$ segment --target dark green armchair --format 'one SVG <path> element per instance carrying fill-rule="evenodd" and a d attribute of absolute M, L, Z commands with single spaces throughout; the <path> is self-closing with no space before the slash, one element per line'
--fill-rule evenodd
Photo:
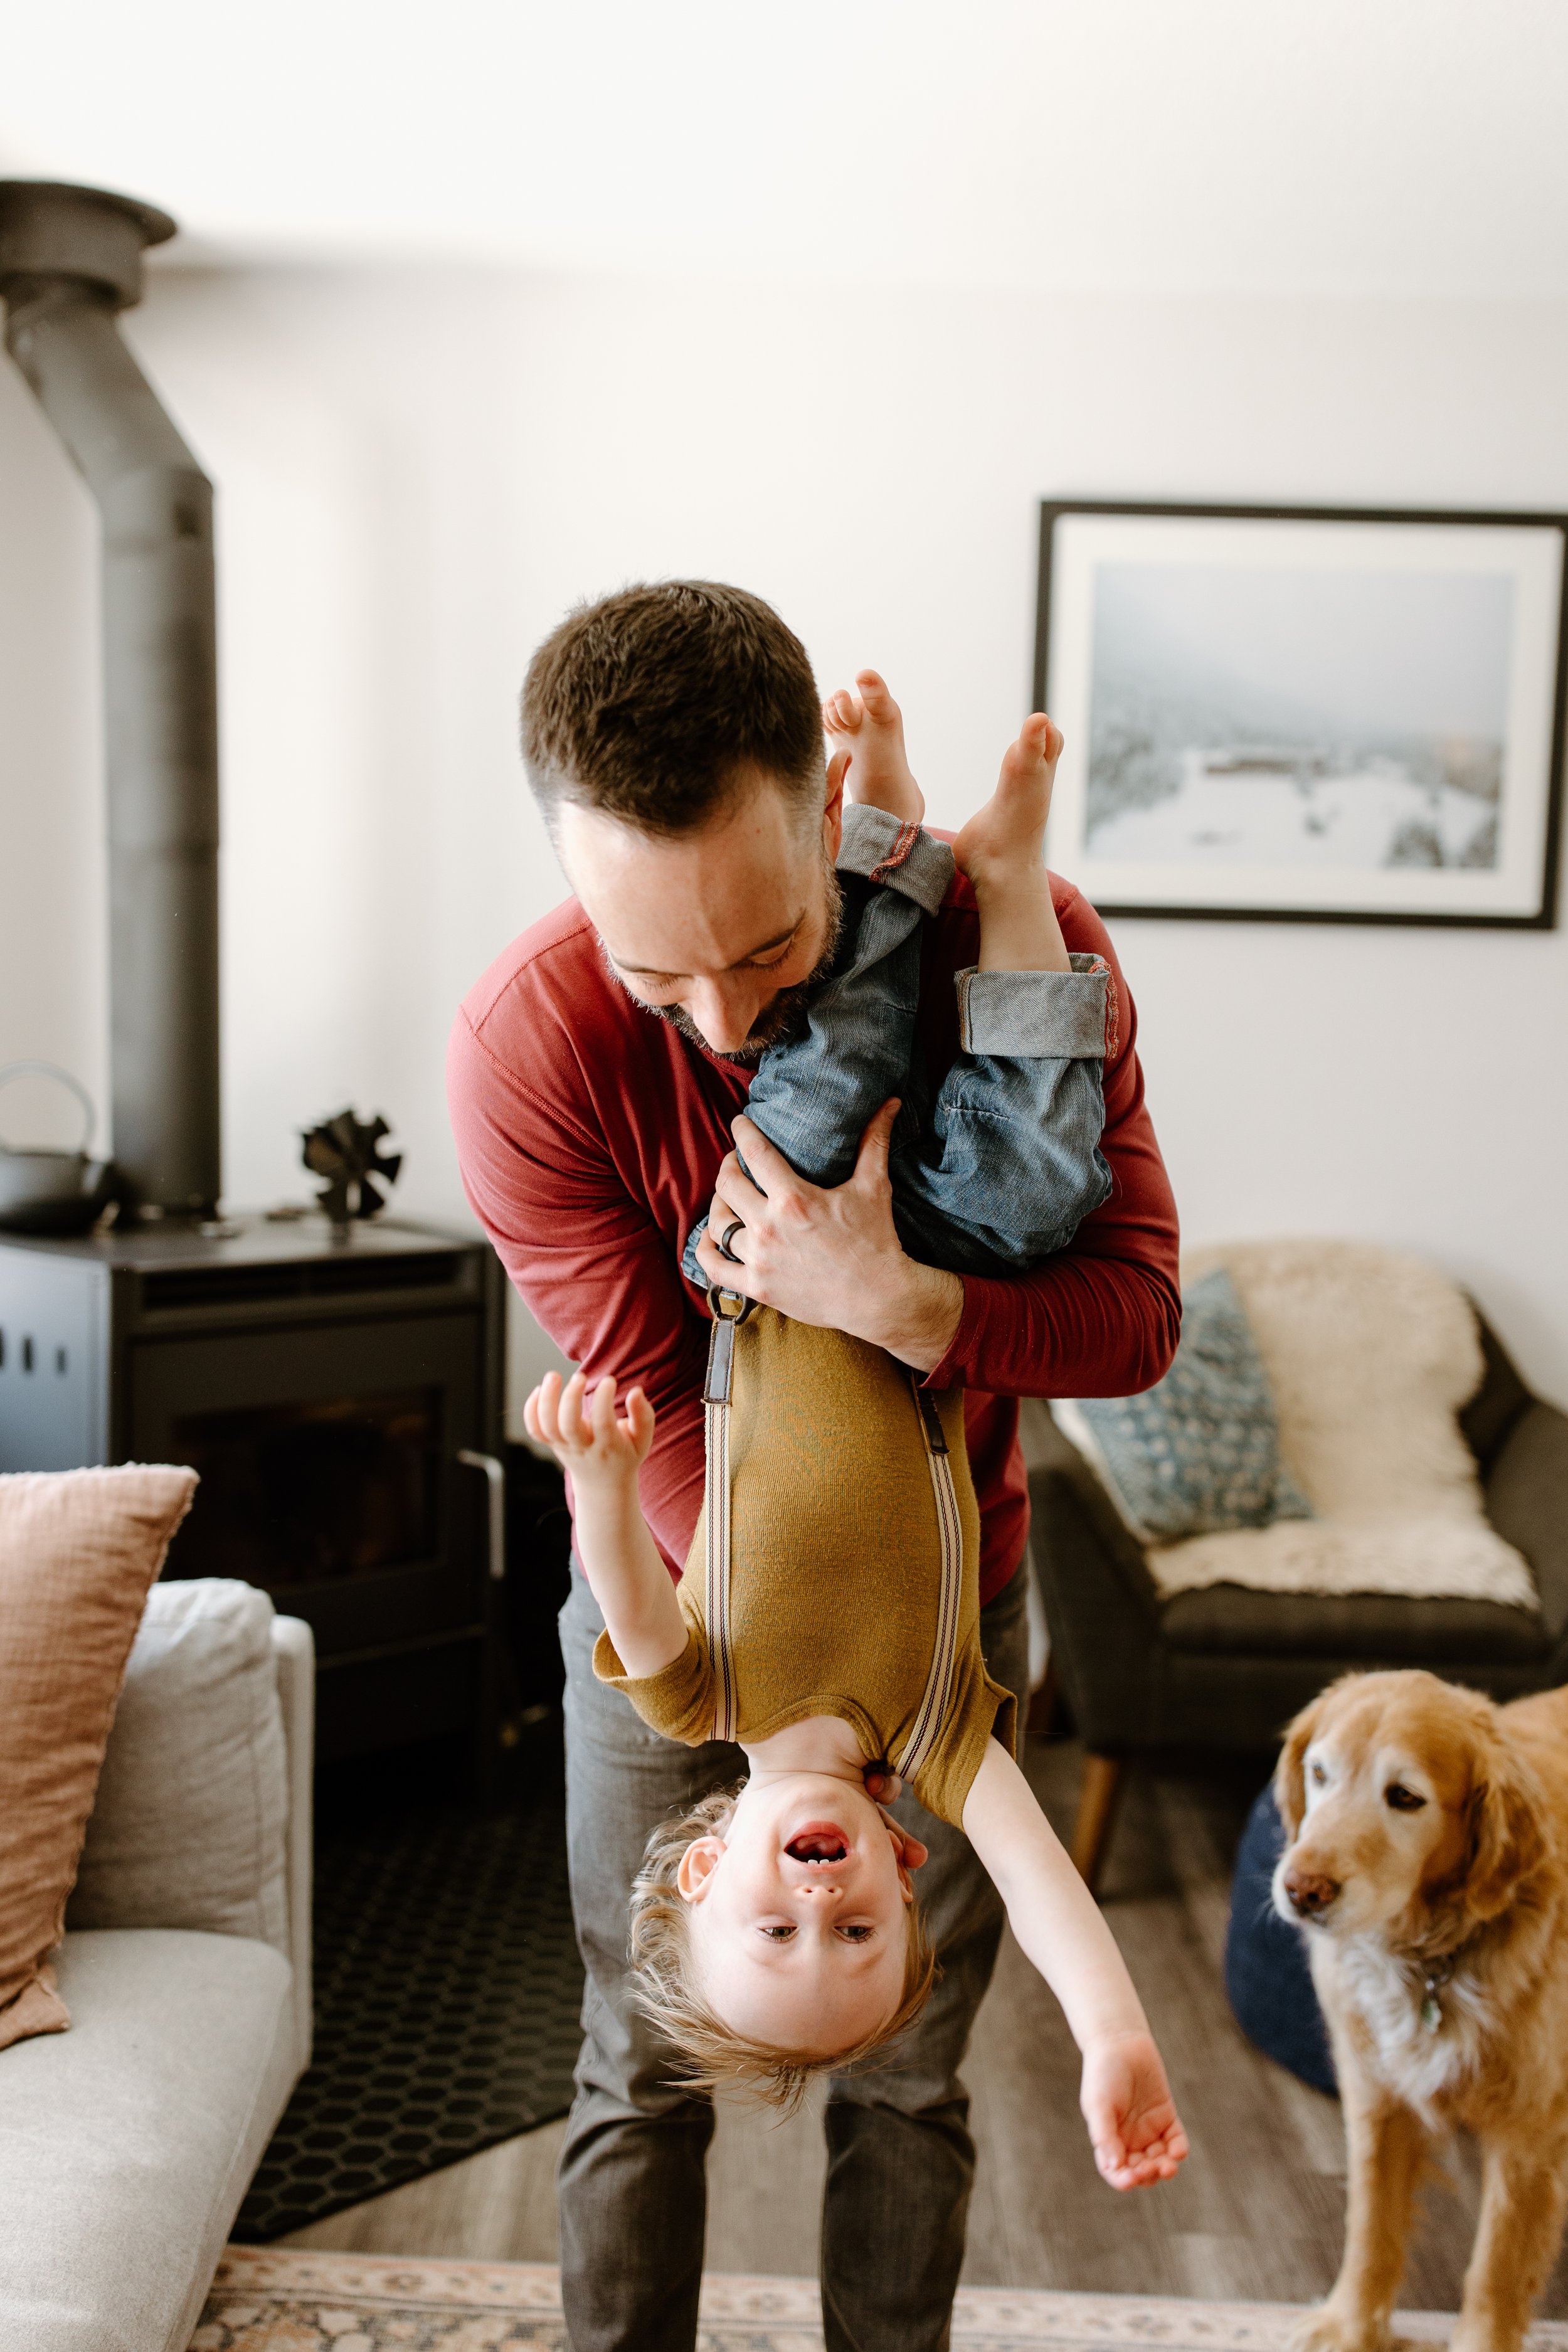
<path fill-rule="evenodd" d="M 1163 1750 L 1272 1751 L 1290 1717 L 1343 1672 L 1419 1666 L 1505 1699 L 1568 1682 L 1568 1416 L 1530 1392 L 1494 1333 L 1477 1314 L 1486 1368 L 1481 1385 L 1458 1418 L 1479 1472 L 1489 1522 L 1531 1566 L 1541 1614 L 1479 1600 L 1268 1592 L 1221 1584 L 1162 1599 L 1142 1554 L 1093 1471 L 1038 1401 L 1025 1404 L 1022 1432 L 1030 1480 L 1034 1553 L 1051 1637 L 1051 1677 L 1066 1696 L 1088 1754 L 1074 1856 L 1091 1886 L 1101 1864 L 1127 1759 Z"/>

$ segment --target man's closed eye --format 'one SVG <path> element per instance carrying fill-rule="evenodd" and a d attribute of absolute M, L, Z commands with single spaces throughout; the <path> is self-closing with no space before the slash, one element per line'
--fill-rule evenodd
<path fill-rule="evenodd" d="M 651 989 L 674 988 L 688 984 L 691 974 L 654 971 L 639 967 L 625 966 L 616 968 L 636 978 Z M 793 935 L 781 950 L 769 952 L 766 957 L 746 959 L 730 970 L 769 971 L 783 966 L 794 953 L 795 942 Z"/>

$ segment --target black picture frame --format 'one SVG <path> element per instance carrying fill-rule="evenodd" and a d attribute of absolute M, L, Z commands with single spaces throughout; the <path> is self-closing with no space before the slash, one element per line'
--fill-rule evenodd
<path fill-rule="evenodd" d="M 1331 507 L 1064 499 L 1041 500 L 1033 707 L 1051 710 L 1069 734 L 1047 838 L 1047 855 L 1107 916 L 1163 919 L 1347 922 L 1422 927 L 1552 929 L 1558 918 L 1568 667 L 1568 514 L 1532 511 Z M 1333 551 L 1326 532 L 1360 561 L 1386 546 L 1391 566 L 1407 531 L 1411 563 L 1446 544 L 1450 561 L 1426 576 L 1471 578 L 1453 560 L 1455 532 L 1507 534 L 1518 550 L 1524 596 L 1508 609 L 1523 614 L 1510 643 L 1510 730 L 1521 709 L 1532 714 L 1518 736 L 1531 773 L 1513 781 L 1514 736 L 1499 738 L 1490 868 L 1476 851 L 1482 825 L 1467 849 L 1446 862 L 1434 824 L 1418 830 L 1415 847 L 1433 861 L 1425 885 L 1409 870 L 1417 860 L 1389 851 L 1380 866 L 1314 866 L 1310 854 L 1276 870 L 1280 897 L 1270 898 L 1264 867 L 1249 866 L 1243 898 L 1227 901 L 1224 866 L 1171 859 L 1169 891 L 1161 887 L 1158 859 L 1123 860 L 1120 891 L 1115 860 L 1093 853 L 1093 835 L 1109 827 L 1091 814 L 1096 642 L 1094 608 L 1064 617 L 1067 599 L 1084 600 L 1083 572 L 1093 545 L 1234 548 L 1292 545 L 1317 562 Z M 1292 785 L 1309 803 L 1321 789 L 1335 817 L 1343 811 L 1344 777 L 1301 778 L 1310 764 L 1304 754 Z M 1238 774 L 1237 755 L 1205 755 L 1206 770 Z M 1426 804 L 1436 808 L 1449 788 L 1427 776 Z M 1385 761 L 1394 779 L 1384 793 L 1417 783 Z M 1527 635 L 1536 646 L 1529 677 L 1521 677 Z M 1510 841 L 1510 791 L 1520 808 Z M 1167 805 L 1186 787 L 1164 785 Z M 1368 903 L 1346 902 L 1345 891 L 1363 892 Z M 1248 526 L 1289 526 L 1267 536 Z M 1314 903 L 1314 886 L 1335 899 Z M 1202 526 L 1227 526 L 1205 537 Z M 1096 535 L 1097 520 L 1113 526 Z"/>

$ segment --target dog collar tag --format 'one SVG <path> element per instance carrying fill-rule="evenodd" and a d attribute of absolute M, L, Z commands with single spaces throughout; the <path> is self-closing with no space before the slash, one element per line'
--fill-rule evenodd
<path fill-rule="evenodd" d="M 1424 1996 L 1419 2010 L 1420 2023 L 1427 2033 L 1436 2035 L 1444 2021 L 1440 1995 L 1455 1975 L 1460 1954 L 1455 1951 L 1436 1960 L 1423 1978 Z"/>

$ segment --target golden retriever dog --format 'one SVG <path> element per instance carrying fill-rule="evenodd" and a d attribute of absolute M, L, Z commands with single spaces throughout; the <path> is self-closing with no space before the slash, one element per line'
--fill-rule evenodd
<path fill-rule="evenodd" d="M 1329 2301 L 1304 2324 L 1300 2341 L 1312 2352 L 1382 2352 L 1402 2274 L 1415 2189 L 1433 2139 L 1461 2126 L 1477 2134 L 1483 2154 L 1483 2200 L 1453 2352 L 1516 2352 L 1560 2242 L 1568 2189 L 1568 1690 L 1499 1705 L 1422 1671 L 1352 1675 L 1332 1685 L 1290 1725 L 1274 1783 L 1288 1842 L 1273 1878 L 1275 1907 L 1303 1930 L 1337 2067 L 1346 2126 L 1349 2202 L 1343 2265 Z"/>

